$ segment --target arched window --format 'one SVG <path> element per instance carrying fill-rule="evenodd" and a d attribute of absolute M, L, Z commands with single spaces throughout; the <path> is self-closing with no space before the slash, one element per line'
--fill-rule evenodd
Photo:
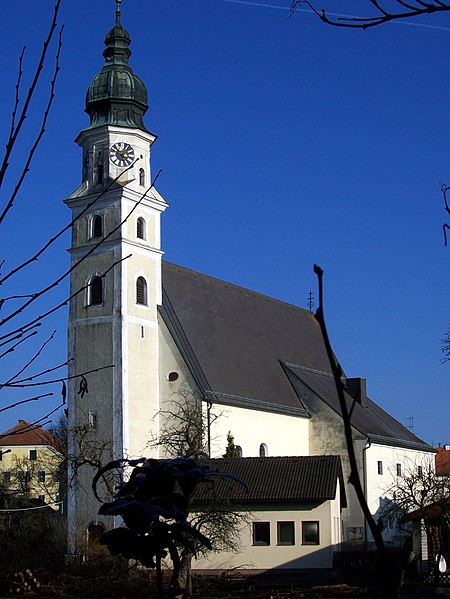
<path fill-rule="evenodd" d="M 102 237 L 103 235 L 103 219 L 101 215 L 96 215 L 93 217 L 92 226 L 92 237 L 95 238 Z"/>
<path fill-rule="evenodd" d="M 143 168 L 140 168 L 139 171 L 139 185 L 141 186 L 145 186 L 145 172 Z"/>
<path fill-rule="evenodd" d="M 265 443 L 261 443 L 259 449 L 259 457 L 263 458 L 268 456 L 268 448 L 266 444 Z"/>
<path fill-rule="evenodd" d="M 146 238 L 146 223 L 144 219 L 145 218 L 139 217 L 137 220 L 137 225 L 136 230 L 137 238 L 145 240 Z"/>
<path fill-rule="evenodd" d="M 147 291 L 147 283 L 143 276 L 139 276 L 136 282 L 136 304 L 146 305 L 148 304 Z"/>
<path fill-rule="evenodd" d="M 241 446 L 240 445 L 236 445 L 235 447 L 236 457 L 242 458 L 243 456 L 243 451 Z"/>
<path fill-rule="evenodd" d="M 88 305 L 103 305 L 103 279 L 99 276 L 94 276 L 91 280 L 88 290 Z"/>

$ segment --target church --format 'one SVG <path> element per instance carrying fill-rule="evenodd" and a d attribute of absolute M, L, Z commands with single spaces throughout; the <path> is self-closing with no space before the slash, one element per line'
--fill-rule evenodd
<path fill-rule="evenodd" d="M 75 140 L 82 149 L 81 184 L 65 201 L 72 214 L 71 275 L 68 345 L 70 376 L 86 373 L 88 392 L 72 377 L 68 391 L 69 407 L 70 455 L 82 462 L 87 450 L 80 440 L 80 432 L 105 463 L 111 459 L 165 456 L 163 448 L 150 442 L 160 437 L 166 414 L 181 396 L 198 400 L 206 424 L 204 451 L 211 458 L 223 457 L 230 432 L 246 477 L 259 472 L 259 479 L 296 476 L 295 471 L 316 481 L 315 496 L 308 495 L 304 480 L 272 500 L 267 485 L 255 485 L 254 505 L 258 505 L 258 492 L 269 494 L 246 538 L 247 559 L 257 568 L 303 567 L 300 558 L 308 548 L 307 567 L 331 567 L 330 551 L 344 545 L 366 544 L 371 538 L 352 487 L 348 484 L 349 469 L 339 403 L 320 328 L 312 312 L 165 261 L 161 240 L 162 219 L 168 204 L 152 183 L 151 154 L 157 136 L 148 129 L 143 119 L 148 107 L 146 85 L 130 68 L 130 36 L 123 26 L 118 2 L 115 23 L 105 38 L 104 64 L 87 89 L 85 110 L 90 122 Z M 434 460 L 434 450 L 367 397 L 365 378 L 344 378 L 346 400 L 351 408 L 354 443 L 366 496 L 371 512 L 377 514 L 397 476 Z M 69 475 L 68 521 L 69 525 L 69 552 L 79 552 L 91 527 L 110 527 L 114 524 L 98 514 L 98 505 L 90 490 L 94 459 L 85 459 L 86 468 L 73 468 Z M 228 568 L 233 565 L 232 556 L 203 564 L 202 568 Z M 399 541 L 399 531 L 393 524 L 384 530 L 388 541 Z M 288 544 L 288 556 L 270 549 Z"/>

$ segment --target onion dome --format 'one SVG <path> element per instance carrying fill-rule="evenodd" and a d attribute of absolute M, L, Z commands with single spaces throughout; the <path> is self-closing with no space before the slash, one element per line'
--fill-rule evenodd
<path fill-rule="evenodd" d="M 105 125 L 115 125 L 123 127 L 137 128 L 146 131 L 143 121 L 143 117 L 148 108 L 148 95 L 144 84 L 140 78 L 134 74 L 128 63 L 128 59 L 131 55 L 129 34 L 123 27 L 120 21 L 120 0 L 116 0 L 117 4 L 115 26 L 106 34 L 104 54 L 105 64 L 102 69 L 92 80 L 86 95 L 86 111 L 90 117 L 89 129 Z"/>

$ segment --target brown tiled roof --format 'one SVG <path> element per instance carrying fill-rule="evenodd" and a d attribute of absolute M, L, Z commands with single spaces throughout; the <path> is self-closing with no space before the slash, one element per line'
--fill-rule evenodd
<path fill-rule="evenodd" d="M 51 432 L 47 430 L 23 420 L 19 420 L 17 425 L 0 434 L 0 446 L 31 446 L 35 447 L 40 446 L 51 446 L 61 452 L 62 452 L 61 443 L 53 436 Z"/>
<path fill-rule="evenodd" d="M 242 503 L 267 503 L 322 502 L 336 497 L 337 479 L 341 480 L 341 504 L 345 506 L 345 496 L 340 457 L 336 456 L 291 456 L 287 457 L 272 457 L 224 458 L 209 460 L 208 463 L 212 471 L 230 474 L 245 483 L 247 489 L 242 485 L 226 478 L 214 478 L 214 487 L 202 483 L 197 489 L 195 499 L 200 502 L 210 500 L 213 496 Z"/>
<path fill-rule="evenodd" d="M 206 397 L 218 403 L 308 417 L 306 398 L 311 391 L 337 413 L 342 414 L 319 324 L 312 312 L 176 265 L 163 262 L 163 301 L 161 313 L 194 378 Z M 355 403 L 352 414 L 352 424 L 355 429 L 377 443 L 432 451 L 434 450 L 368 398 L 365 406 Z M 346 394 L 349 405 L 353 403 L 352 397 Z"/>
<path fill-rule="evenodd" d="M 445 448 L 450 446 L 436 448 L 435 465 L 436 463 L 436 474 L 440 476 L 450 476 L 450 449 Z"/>

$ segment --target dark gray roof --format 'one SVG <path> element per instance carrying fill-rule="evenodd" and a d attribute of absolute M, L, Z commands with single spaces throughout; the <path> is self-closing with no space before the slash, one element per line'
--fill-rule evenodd
<path fill-rule="evenodd" d="M 195 499 L 199 501 L 209 501 L 213 495 L 221 499 L 225 499 L 242 503 L 266 503 L 319 502 L 336 498 L 337 480 L 341 481 L 341 505 L 345 507 L 345 495 L 340 458 L 336 456 L 307 456 L 295 457 L 272 457 L 224 458 L 207 461 L 213 471 L 230 474 L 238 478 L 246 484 L 248 491 L 243 485 L 227 479 L 214 478 L 214 487 L 204 484 L 198 486 Z"/>
<path fill-rule="evenodd" d="M 312 312 L 176 265 L 163 262 L 163 298 L 162 315 L 200 389 L 212 400 L 222 403 L 308 417 L 308 412 L 301 399 L 307 387 L 340 415 L 340 408 L 320 328 Z M 367 399 L 367 405 L 354 404 L 351 424 L 363 435 L 371 437 L 373 441 L 434 451 L 427 445 L 373 402 Z M 354 401 L 347 395 L 349 404 Z"/>

